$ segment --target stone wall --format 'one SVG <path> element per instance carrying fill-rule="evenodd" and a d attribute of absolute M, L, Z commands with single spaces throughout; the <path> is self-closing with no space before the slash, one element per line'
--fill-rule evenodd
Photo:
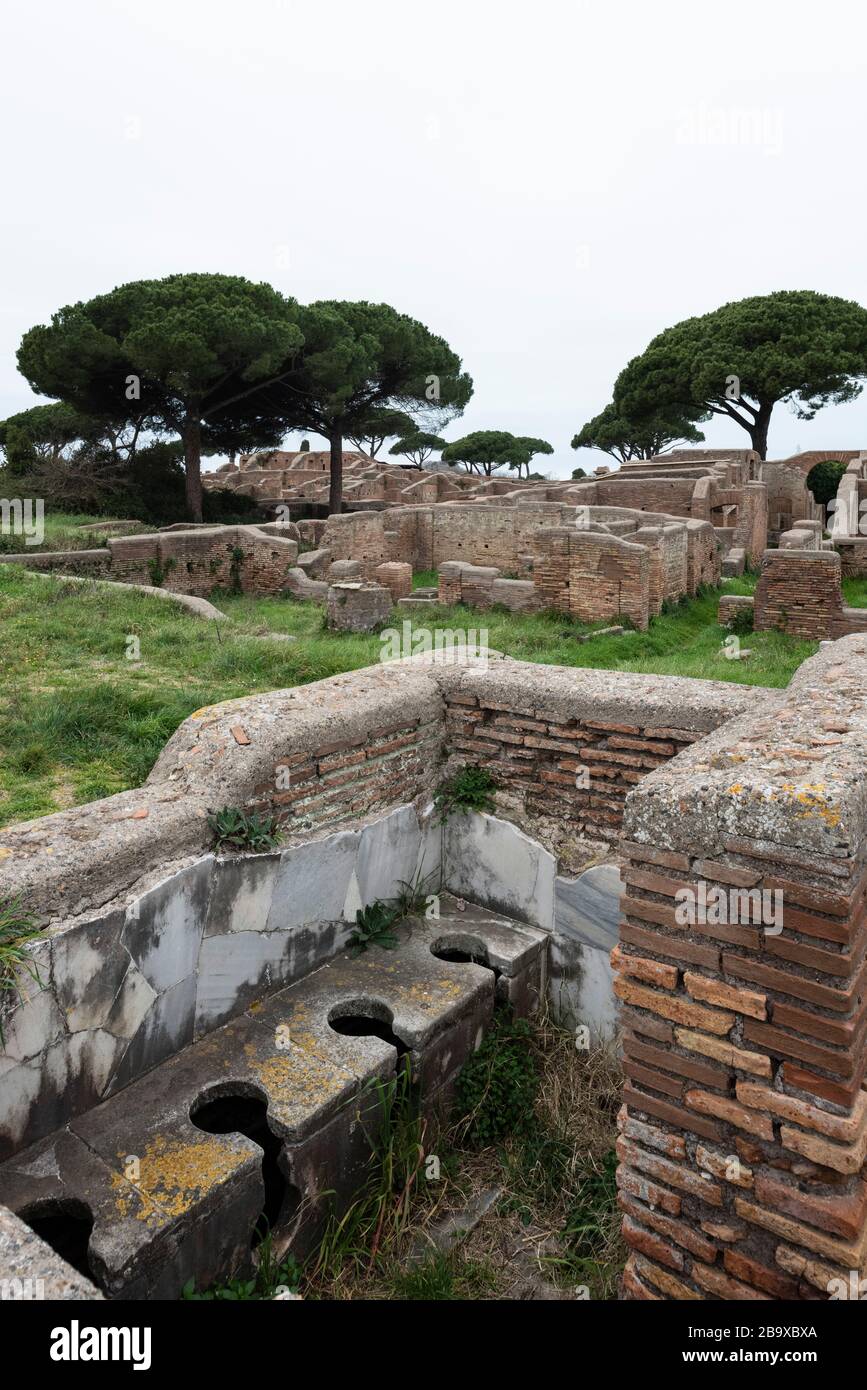
<path fill-rule="evenodd" d="M 626 1083 L 620 1123 L 618 1186 L 630 1256 L 624 1282 L 628 1298 L 784 1299 L 848 1296 L 851 1270 L 863 1278 L 867 1261 L 867 1189 L 861 1175 L 867 1150 L 867 1094 L 861 1089 L 867 1063 L 867 869 L 867 641 L 851 636 L 804 664 L 774 708 L 735 720 L 640 783 L 628 801 L 621 847 L 629 855 L 620 942 L 614 958 L 624 1040 Z"/>
<path fill-rule="evenodd" d="M 160 587 L 169 592 L 207 598 L 218 588 L 265 596 L 294 590 L 297 580 L 305 577 L 299 572 L 293 573 L 299 549 L 292 526 L 281 535 L 277 527 L 235 526 L 199 526 L 189 529 L 170 528 L 160 532 L 123 536 L 109 540 L 105 549 L 94 550 L 0 556 L 0 562 L 20 564 L 31 570 L 52 572 Z"/>
<path fill-rule="evenodd" d="M 111 553 L 106 547 L 92 550 L 80 550 L 65 552 L 29 552 L 14 554 L 0 553 L 0 564 L 18 564 L 32 571 L 41 572 L 62 573 L 85 578 L 110 578 L 111 568 Z"/>

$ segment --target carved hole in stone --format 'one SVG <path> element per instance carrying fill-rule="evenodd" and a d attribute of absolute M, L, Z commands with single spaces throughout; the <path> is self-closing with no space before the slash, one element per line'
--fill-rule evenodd
<path fill-rule="evenodd" d="M 300 1207 L 302 1195 L 289 1183 L 280 1166 L 282 1142 L 271 1130 L 267 1121 L 267 1103 L 259 1094 L 243 1094 L 239 1089 L 228 1090 L 222 1083 L 197 1099 L 190 1111 L 190 1119 L 197 1128 L 211 1134 L 242 1134 L 263 1149 L 262 1176 L 264 1191 L 264 1205 L 252 1231 L 251 1248 L 256 1249 L 269 1232 L 275 1232 L 292 1222 Z"/>
<path fill-rule="evenodd" d="M 332 1030 L 344 1036 L 375 1036 L 388 1043 L 396 1049 L 399 1058 L 409 1053 L 410 1049 L 392 1030 L 393 1013 L 387 1006 L 376 1000 L 364 998 L 343 1001 L 332 1008 L 328 1016 L 328 1022 Z"/>
<path fill-rule="evenodd" d="M 500 973 L 489 961 L 488 947 L 480 938 L 460 933 L 450 933 L 438 938 L 431 944 L 430 951 L 437 958 L 448 962 L 477 964 L 492 970 L 497 977 Z"/>
<path fill-rule="evenodd" d="M 89 1263 L 88 1248 L 94 1222 L 91 1210 L 85 1202 L 71 1198 L 57 1198 L 35 1203 L 18 1213 L 19 1217 L 68 1264 L 88 1279 L 94 1280 L 94 1276 Z"/>

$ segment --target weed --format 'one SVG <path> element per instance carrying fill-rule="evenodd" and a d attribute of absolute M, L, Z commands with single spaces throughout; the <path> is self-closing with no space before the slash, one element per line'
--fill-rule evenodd
<path fill-rule="evenodd" d="M 512 1020 L 506 1010 L 498 1012 L 481 1045 L 463 1066 L 456 1084 L 456 1112 L 459 1122 L 458 1131 L 465 1144 L 481 1147 L 496 1142 L 509 1134 L 521 1134 L 530 1125 L 538 1083 L 531 1045 L 532 1029 L 525 1019 Z"/>
<path fill-rule="evenodd" d="M 752 634 L 754 630 L 754 608 L 745 606 L 737 608 L 727 616 L 726 623 L 728 630 L 740 636 L 746 636 Z"/>
<path fill-rule="evenodd" d="M 377 900 L 356 912 L 356 927 L 349 939 L 348 944 L 350 955 L 354 957 L 366 952 L 370 946 L 377 946 L 385 950 L 394 950 L 400 943 L 392 929 L 400 919 L 401 914 L 395 905 L 381 900 Z"/>
<path fill-rule="evenodd" d="M 28 944 L 41 934 L 32 915 L 21 907 L 21 898 L 0 900 L 0 1010 L 22 997 L 21 982 L 21 971 L 27 974 L 41 987 L 41 982 L 36 964 L 27 949 Z M 2 1015 L 0 1018 L 0 1046 L 6 1046 Z"/>
<path fill-rule="evenodd" d="M 434 881 L 440 878 L 441 872 L 438 868 L 421 877 L 420 869 L 412 881 L 397 880 L 399 891 L 392 900 L 395 905 L 399 918 L 422 917 L 425 913 L 428 899 Z"/>
<path fill-rule="evenodd" d="M 480 812 L 494 811 L 493 793 L 497 785 L 488 770 L 476 765 L 469 765 L 460 769 L 441 783 L 434 795 L 434 801 L 439 821 L 444 822 L 458 810 L 472 810 Z"/>
<path fill-rule="evenodd" d="M 301 1270 L 295 1257 L 289 1253 L 281 1262 L 274 1256 L 272 1235 L 268 1234 L 260 1245 L 257 1269 L 253 1277 L 248 1279 L 235 1278 L 222 1285 L 214 1285 L 200 1292 L 196 1292 L 195 1279 L 190 1279 L 182 1291 L 181 1299 L 189 1301 L 260 1301 L 273 1299 L 279 1289 L 285 1288 L 292 1292 L 297 1292 L 301 1278 Z"/>
<path fill-rule="evenodd" d="M 475 1299 L 495 1286 L 496 1275 L 489 1261 L 464 1258 L 459 1250 L 434 1255 L 431 1259 L 408 1270 L 398 1269 L 392 1274 L 390 1281 L 390 1295 L 393 1299 L 405 1301 L 450 1301 Z"/>
<path fill-rule="evenodd" d="M 420 1115 L 408 1060 L 404 1062 L 397 1075 L 386 1082 L 378 1079 L 370 1088 L 376 1095 L 375 1122 L 368 1137 L 371 1149 L 367 1177 L 346 1212 L 339 1219 L 334 1213 L 330 1216 L 323 1239 L 305 1275 L 314 1286 L 328 1284 L 352 1275 L 369 1274 L 384 1251 L 392 1248 L 409 1229 L 411 1217 L 411 1202 L 425 1157 L 426 1122 Z"/>
<path fill-rule="evenodd" d="M 249 815 L 240 808 L 226 806 L 220 810 L 209 814 L 207 823 L 214 836 L 214 849 L 221 850 L 226 848 L 240 852 L 262 853 L 276 848 L 280 837 L 279 825 L 274 815 L 266 813 Z"/>

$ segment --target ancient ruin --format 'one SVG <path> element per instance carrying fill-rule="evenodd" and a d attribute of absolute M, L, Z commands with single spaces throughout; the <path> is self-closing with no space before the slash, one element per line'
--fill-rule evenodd
<path fill-rule="evenodd" d="M 0 1200 L 26 1225 L 51 1237 L 60 1213 L 79 1268 L 110 1296 L 172 1296 L 192 1268 L 214 1275 L 244 1253 L 258 1212 L 268 1209 L 282 1244 L 303 1249 L 320 1227 L 322 1186 L 347 1201 L 361 1152 L 348 1124 L 369 1077 L 388 1074 L 406 1051 L 428 1104 L 443 1098 L 500 993 L 531 1011 L 543 990 L 554 1008 L 610 1034 L 619 1000 L 626 1077 L 618 1181 L 630 1256 L 624 1290 L 634 1298 L 821 1297 L 867 1259 L 867 1198 L 859 1175 L 867 1143 L 863 1049 L 867 824 L 863 802 L 867 717 L 867 638 L 843 637 L 801 666 L 787 691 L 509 662 L 398 663 L 200 711 L 178 729 L 143 788 L 0 832 L 5 887 L 25 894 L 48 928 L 35 954 L 45 988 L 27 991 L 6 1023 L 6 1067 L 0 1078 Z M 442 919 L 413 929 L 393 972 L 341 952 L 355 909 L 423 868 L 443 892 Z M 225 799 L 281 816 L 286 847 L 249 858 L 209 852 L 204 809 Z M 496 815 L 462 813 L 439 828 L 429 805 L 442 766 L 458 759 L 491 768 L 503 793 Z M 549 817 L 610 846 L 605 862 L 565 873 L 544 840 Z M 450 941 L 472 941 L 475 964 L 436 960 Z M 341 1037 L 341 1018 L 374 1020 L 350 1031 L 377 1035 Z M 477 904 L 459 923 L 449 893 Z M 76 1280 L 54 1255 L 53 1278 Z"/>

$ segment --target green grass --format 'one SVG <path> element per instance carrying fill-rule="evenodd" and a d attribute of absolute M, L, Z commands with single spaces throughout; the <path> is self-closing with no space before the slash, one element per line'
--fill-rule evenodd
<path fill-rule="evenodd" d="M 44 520 L 44 539 L 39 545 L 26 545 L 26 538 L 20 535 L 0 533 L 0 553 L 12 553 L 62 551 L 81 549 L 98 549 L 112 532 L 84 534 L 78 528 L 87 525 L 109 522 L 118 518 L 57 511 L 46 513 Z M 139 529 L 144 532 L 150 529 L 143 525 Z"/>
<path fill-rule="evenodd" d="M 382 647 L 378 636 L 326 632 L 322 607 L 289 599 L 215 595 L 213 600 L 232 620 L 230 624 L 209 623 L 163 601 L 93 585 L 70 584 L 59 577 L 39 578 L 0 564 L 0 825 L 24 820 L 140 785 L 168 738 L 185 718 L 202 706 L 264 690 L 289 688 L 377 662 Z M 754 655 L 746 662 L 727 661 L 719 654 L 724 632 L 716 624 L 718 591 L 711 591 L 654 620 L 649 631 L 577 643 L 576 636 L 588 629 L 559 614 L 526 615 L 435 607 L 412 615 L 415 627 L 488 630 L 489 646 L 524 660 L 567 666 L 601 667 L 782 687 L 816 645 L 771 632 L 747 638 Z M 256 640 L 270 631 L 295 635 L 292 644 Z M 126 658 L 130 635 L 140 638 L 141 663 Z M 724 592 L 750 592 L 753 580 L 727 581 Z"/>
<path fill-rule="evenodd" d="M 476 1300 L 496 1288 L 496 1273 L 488 1260 L 477 1260 L 466 1258 L 459 1249 L 445 1254 L 438 1254 L 415 1268 L 395 1271 L 390 1280 L 390 1297 L 396 1301 L 441 1301 Z"/>
<path fill-rule="evenodd" d="M 853 578 L 843 578 L 842 582 L 843 600 L 845 606 L 854 607 L 867 607 L 867 577 L 857 577 Z"/>

